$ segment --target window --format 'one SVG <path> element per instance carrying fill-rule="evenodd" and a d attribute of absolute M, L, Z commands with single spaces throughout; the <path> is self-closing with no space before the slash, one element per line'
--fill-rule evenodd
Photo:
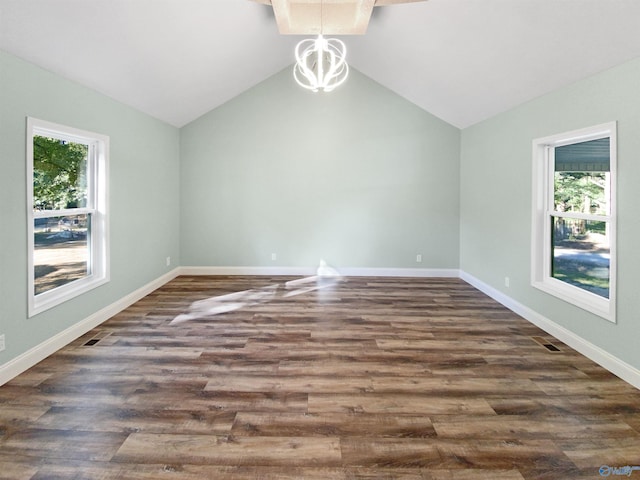
<path fill-rule="evenodd" d="M 27 118 L 27 196 L 29 256 L 29 313 L 30 317 L 107 282 L 109 277 L 108 258 L 107 175 L 109 137 L 75 129 L 35 119 Z"/>
<path fill-rule="evenodd" d="M 533 141 L 533 171 L 534 175 L 533 196 L 532 280 L 533 286 L 609 320 L 615 323 L 615 248 L 616 124 L 615 122 Z"/>

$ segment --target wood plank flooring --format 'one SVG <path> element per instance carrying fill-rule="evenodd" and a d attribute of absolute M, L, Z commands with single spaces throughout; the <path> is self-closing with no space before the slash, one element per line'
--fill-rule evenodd
<path fill-rule="evenodd" d="M 600 466 L 640 466 L 640 392 L 460 280 L 454 279 L 351 278 L 319 281 L 280 277 L 184 277 L 179 277 L 0 388 L 0 479 L 345 479 L 497 480 L 601 478 Z M 553 343 L 560 351 L 551 353 L 540 343 Z"/>

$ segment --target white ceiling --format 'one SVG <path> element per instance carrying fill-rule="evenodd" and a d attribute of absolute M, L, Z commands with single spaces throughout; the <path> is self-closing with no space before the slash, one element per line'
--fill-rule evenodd
<path fill-rule="evenodd" d="M 640 56 L 640 0 L 433 0 L 375 8 L 366 36 L 341 37 L 347 44 L 350 65 L 445 121 L 462 128 L 579 79 Z M 178 127 L 184 125 L 293 63 L 293 47 L 301 37 L 279 35 L 271 7 L 247 0 L 0 0 L 0 49 L 87 86 Z"/>

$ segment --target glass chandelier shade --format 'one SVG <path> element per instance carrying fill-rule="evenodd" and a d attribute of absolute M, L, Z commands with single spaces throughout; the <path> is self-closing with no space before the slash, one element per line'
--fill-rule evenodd
<path fill-rule="evenodd" d="M 349 68 L 346 62 L 346 45 L 339 39 L 325 39 L 321 33 L 316 39 L 305 39 L 298 43 L 295 50 L 296 62 L 294 69 L 294 77 L 297 83 L 304 88 L 316 92 L 321 91 L 330 92 L 343 83 L 347 79 Z"/>

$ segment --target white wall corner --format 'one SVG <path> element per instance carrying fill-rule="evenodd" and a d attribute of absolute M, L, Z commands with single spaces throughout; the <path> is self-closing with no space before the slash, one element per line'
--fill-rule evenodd
<path fill-rule="evenodd" d="M 160 287 L 177 277 L 180 269 L 176 268 L 143 286 L 115 302 L 103 308 L 82 320 L 4 364 L 0 368 L 0 386 L 17 376 L 75 340 Z"/>
<path fill-rule="evenodd" d="M 571 331 L 506 295 L 502 292 L 465 272 L 461 271 L 460 278 L 522 317 L 577 351 L 633 386 L 640 389 L 640 370 L 616 357 L 607 351 L 593 344 Z"/>

